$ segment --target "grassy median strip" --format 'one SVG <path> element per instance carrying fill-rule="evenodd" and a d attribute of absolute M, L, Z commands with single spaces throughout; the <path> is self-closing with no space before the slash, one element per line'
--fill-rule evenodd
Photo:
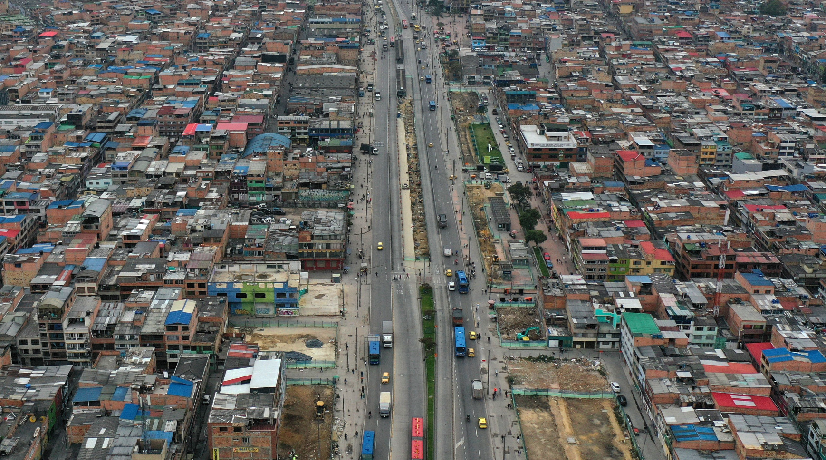
<path fill-rule="evenodd" d="M 534 247 L 534 251 L 538 266 L 543 277 L 547 278 L 550 277 L 550 273 L 546 265 L 546 261 L 545 261 L 540 247 Z"/>
<path fill-rule="evenodd" d="M 427 458 L 434 458 L 435 440 L 434 434 L 435 414 L 435 347 L 436 343 L 435 316 L 435 310 L 433 296 L 433 291 L 431 285 L 425 284 L 420 287 L 421 308 L 423 321 L 423 338 L 421 339 L 425 360 L 426 382 L 426 391 L 427 413 L 426 422 L 427 426 L 426 441 Z"/>

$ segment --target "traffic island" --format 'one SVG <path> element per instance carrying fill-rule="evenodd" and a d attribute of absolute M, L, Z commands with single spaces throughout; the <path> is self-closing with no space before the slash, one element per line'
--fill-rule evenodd
<path fill-rule="evenodd" d="M 435 372 L 436 344 L 435 309 L 433 297 L 433 290 L 430 285 L 425 284 L 420 287 L 421 310 L 422 316 L 423 336 L 421 340 L 425 365 L 426 397 L 427 407 L 426 430 L 426 446 L 427 454 L 426 458 L 435 458 L 434 454 L 435 450 Z"/>

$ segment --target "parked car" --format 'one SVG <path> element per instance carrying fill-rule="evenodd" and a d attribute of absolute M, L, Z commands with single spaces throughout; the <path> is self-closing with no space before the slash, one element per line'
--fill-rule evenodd
<path fill-rule="evenodd" d="M 551 259 L 551 257 L 549 253 L 547 252 L 546 251 L 543 255 L 544 260 L 546 261 L 550 261 Z"/>
<path fill-rule="evenodd" d="M 619 384 L 616 382 L 610 382 L 610 386 L 613 392 L 618 394 L 621 392 L 621 388 Z"/>
<path fill-rule="evenodd" d="M 627 404 L 627 400 L 625 396 L 621 394 L 618 394 L 616 398 L 617 398 L 617 402 L 622 406 L 626 406 Z"/>

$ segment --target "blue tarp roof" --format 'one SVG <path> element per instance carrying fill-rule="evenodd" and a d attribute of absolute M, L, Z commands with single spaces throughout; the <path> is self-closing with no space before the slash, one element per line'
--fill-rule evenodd
<path fill-rule="evenodd" d="M 786 348 L 775 348 L 773 349 L 769 349 L 763 350 L 763 354 L 769 363 L 774 363 L 790 361 L 794 360 L 796 355 L 797 356 L 807 359 L 812 363 L 821 363 L 826 362 L 826 356 L 825 358 L 819 350 L 812 350 L 797 352 L 791 352 Z"/>
<path fill-rule="evenodd" d="M 120 419 L 129 420 L 135 420 L 137 416 L 140 407 L 136 404 L 130 404 L 125 405 L 120 415 Z"/>
<path fill-rule="evenodd" d="M 246 157 L 258 153 L 266 153 L 271 145 L 281 145 L 286 147 L 290 147 L 291 143 L 290 139 L 288 137 L 274 133 L 264 133 L 258 135 L 251 139 L 244 150 L 243 157 Z"/>
<path fill-rule="evenodd" d="M 86 269 L 100 271 L 102 271 L 106 264 L 107 260 L 106 258 L 96 257 L 88 257 L 83 261 L 82 265 L 86 267 Z"/>
<path fill-rule="evenodd" d="M 91 142 L 95 143 L 99 143 L 103 141 L 106 137 L 106 133 L 102 133 L 94 132 L 96 133 L 91 133 L 86 136 L 85 140 Z"/>
<path fill-rule="evenodd" d="M 170 395 L 185 397 L 191 398 L 194 390 L 194 385 L 191 381 L 174 376 L 171 376 L 171 382 L 167 394 Z"/>
<path fill-rule="evenodd" d="M 180 210 L 176 212 L 176 216 L 193 216 L 197 213 L 198 209 L 180 209 Z"/>
<path fill-rule="evenodd" d="M 129 392 L 128 393 L 129 388 L 120 386 L 116 388 L 112 398 L 113 401 L 123 401 L 127 400 Z M 129 400 L 131 400 L 131 398 L 128 399 Z"/>
<path fill-rule="evenodd" d="M 78 389 L 73 399 L 73 403 L 85 402 L 98 401 L 104 387 L 83 387 Z"/>
<path fill-rule="evenodd" d="M 16 254 L 37 254 L 42 251 L 44 254 L 48 254 L 52 252 L 54 248 L 54 245 L 46 243 L 44 244 L 37 244 L 27 249 L 19 249 Z"/>
<path fill-rule="evenodd" d="M 799 192 L 803 192 L 808 191 L 808 187 L 803 184 L 795 184 L 791 185 L 782 186 L 770 185 L 764 185 L 770 191 L 774 191 Z"/>
<path fill-rule="evenodd" d="M 36 129 L 47 129 L 53 125 L 55 123 L 51 122 L 40 122 L 33 128 Z"/>
<path fill-rule="evenodd" d="M 716 441 L 717 437 L 712 427 L 691 424 L 687 425 L 675 425 L 671 426 L 672 434 L 673 432 L 675 438 L 678 442 L 704 440 L 705 441 Z"/>
<path fill-rule="evenodd" d="M 180 324 L 190 324 L 192 316 L 192 313 L 181 311 L 183 310 L 178 310 L 169 313 L 166 319 L 165 325 Z"/>
<path fill-rule="evenodd" d="M 741 276 L 753 286 L 773 286 L 772 282 L 764 277 L 754 273 L 741 273 Z"/>

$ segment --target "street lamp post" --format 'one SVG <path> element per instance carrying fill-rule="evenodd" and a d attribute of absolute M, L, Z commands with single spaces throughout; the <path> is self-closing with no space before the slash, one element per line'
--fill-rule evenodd
<path fill-rule="evenodd" d="M 504 460 L 505 458 L 505 453 L 506 449 L 505 447 L 506 437 L 507 436 L 503 435 L 501 437 L 503 444 L 503 452 L 502 459 Z"/>

